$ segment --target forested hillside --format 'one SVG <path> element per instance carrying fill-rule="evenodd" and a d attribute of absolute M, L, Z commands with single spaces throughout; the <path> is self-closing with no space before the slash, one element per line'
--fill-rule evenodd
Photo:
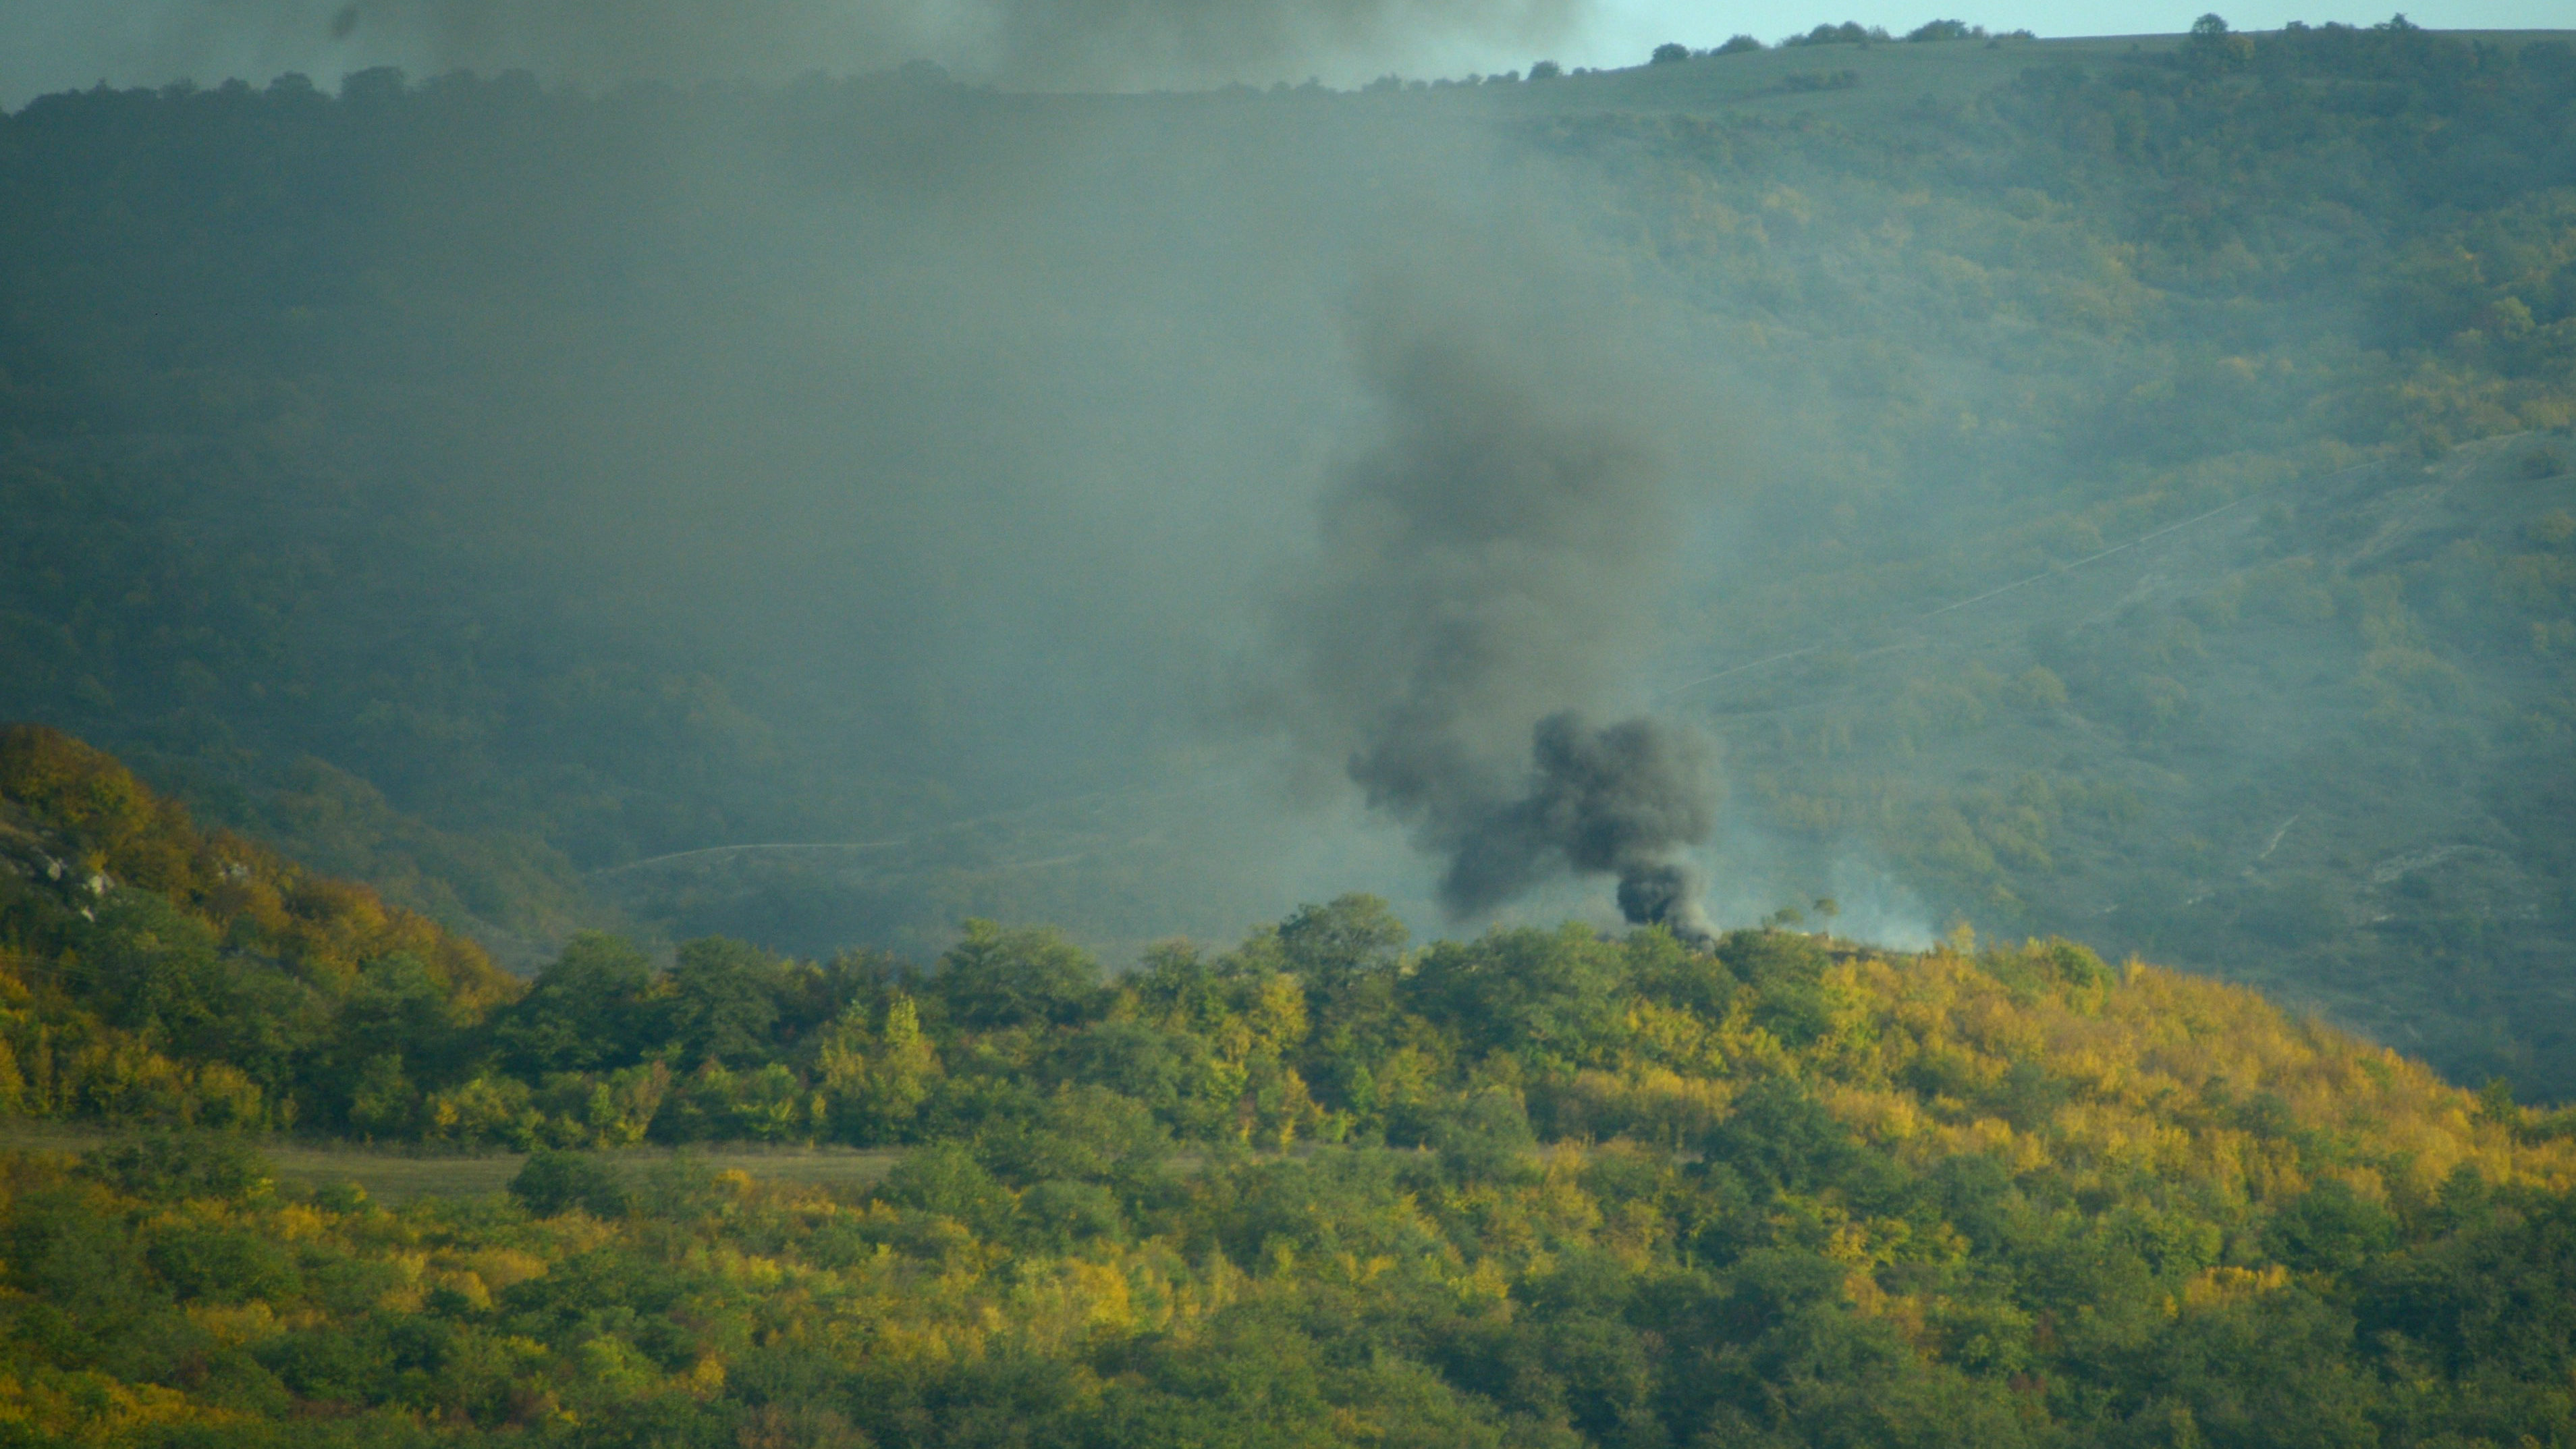
<path fill-rule="evenodd" d="M 298 1126 L 355 1131 L 408 1128 L 412 1101 L 403 1070 L 437 1070 L 458 1034 L 521 991 L 477 946 L 381 899 L 367 887 L 310 872 L 235 834 L 198 832 L 180 807 L 156 796 L 113 760 L 55 732 L 18 725 L 0 731 L 0 960 L 7 962 L 7 1003 L 0 1007 L 0 1110 L 23 1117 L 183 1123 L 242 1130 Z"/>
<path fill-rule="evenodd" d="M 2264 984 L 2477 1078 L 2503 1072 L 2563 1093 L 2570 1081 L 2569 909 L 2570 519 L 2576 517 L 2576 210 L 2576 77 L 2564 48 L 2460 43 L 2392 26 L 2195 37 L 2171 55 L 2024 68 L 1961 114 L 1929 104 L 1904 128 L 1851 92 L 1781 126 L 1713 126 L 1682 116 L 1567 128 L 1602 170 L 1654 178 L 1622 189 L 1645 239 L 1806 406 L 1780 414 L 1797 485 L 1757 499 L 1774 553 L 1716 573 L 1672 670 L 1722 730 L 1740 798 L 1766 833 L 1728 863 L 1772 892 L 1749 915 L 1871 860 L 1932 906 L 2005 929 L 2051 931 Z M 1752 59 L 1782 70 L 1816 49 L 1649 69 L 1627 85 L 1672 98 Z M 1897 85 L 1906 49 L 1866 73 Z"/>
<path fill-rule="evenodd" d="M 2576 856 L 2568 847 L 2576 477 L 2576 63 L 2561 37 L 2433 35 L 2398 23 L 2130 43 L 1845 36 L 1546 79 L 1143 97 L 1009 96 L 914 70 L 776 89 L 634 87 L 593 97 L 505 77 L 357 75 L 334 96 L 296 79 L 42 97 L 0 124 L 0 715 L 68 728 L 116 750 L 199 813 L 374 887 L 531 971 L 584 926 L 668 944 L 712 929 L 813 958 L 855 944 L 936 955 L 963 916 L 1053 922 L 1121 952 L 1176 931 L 1212 940 L 1357 883 L 1427 906 L 1391 848 L 1295 818 L 1226 713 L 1254 626 L 1245 580 L 1296 572 L 1293 536 L 1351 412 L 1329 317 L 1381 246 L 1461 259 L 1521 231 L 1549 237 L 1606 326 L 1653 339 L 1706 501 L 1662 658 L 1634 688 L 1704 722 L 1725 747 L 1714 905 L 1736 925 L 1831 894 L 1851 931 L 1922 945 L 1964 920 L 1992 935 L 2056 935 L 2250 982 L 2429 1058 L 2458 1081 L 2569 1091 Z"/>
<path fill-rule="evenodd" d="M 1114 979 L 1054 932 L 971 926 L 930 971 L 874 956 L 802 963 L 707 939 L 661 971 L 611 937 L 579 939 L 519 994 L 434 928 L 232 838 L 203 836 L 111 762 L 60 737 L 20 729 L 0 749 L 7 827 L 8 1112 L 132 1130 L 77 1157 L 0 1154 L 0 1434 L 37 1444 L 384 1444 L 483 1439 L 608 1445 L 1325 1444 L 2511 1444 L 2549 1441 L 2576 1426 L 2576 1121 L 2444 1086 L 2424 1065 L 2284 1014 L 2247 992 L 2050 942 L 1898 954 L 1771 928 L 1688 949 L 1663 931 L 1515 930 L 1419 948 L 1374 898 L 1307 907 L 1222 954 L 1171 946 Z M 377 1206 L 354 1186 L 281 1187 L 258 1157 L 256 1127 L 293 1120 L 349 1133 L 534 1147 L 509 1194 Z M 573 1151 L 639 1139 L 833 1140 L 901 1149 L 875 1188 L 835 1190 Z"/>

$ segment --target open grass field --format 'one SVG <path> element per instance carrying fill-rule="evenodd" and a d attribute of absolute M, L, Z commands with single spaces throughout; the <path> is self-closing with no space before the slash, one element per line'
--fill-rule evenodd
<path fill-rule="evenodd" d="M 407 1152 L 363 1145 L 280 1139 L 261 1148 L 282 1184 L 305 1187 L 354 1182 L 378 1201 L 394 1204 L 430 1197 L 467 1197 L 503 1192 L 527 1159 L 521 1154 L 442 1154 Z M 710 1172 L 737 1170 L 751 1176 L 863 1189 L 881 1181 L 900 1152 L 739 1144 L 714 1144 L 677 1153 L 668 1149 L 644 1147 L 600 1153 L 598 1157 L 634 1175 L 682 1155 Z M 75 1156 L 113 1138 L 115 1134 L 72 1130 L 50 1123 L 0 1123 L 0 1150 L 54 1152 Z"/>

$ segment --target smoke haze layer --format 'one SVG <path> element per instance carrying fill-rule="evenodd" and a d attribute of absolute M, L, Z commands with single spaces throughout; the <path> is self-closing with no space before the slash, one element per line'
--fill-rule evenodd
<path fill-rule="evenodd" d="M 812 71 L 857 72 L 928 59 L 973 77 L 1027 89 L 1083 89 L 1261 83 L 1322 72 L 1347 81 L 1395 67 L 1479 62 L 1488 53 L 1518 66 L 1580 28 L 1585 0 L 987 0 L 314 0 L 36 0 L 0 34 L 15 54 L 0 62 L 0 104 L 40 90 L 107 79 L 129 85 L 304 71 L 325 79 L 384 64 L 421 74 L 528 69 L 545 81 L 604 85 L 638 81 L 777 80 Z"/>
<path fill-rule="evenodd" d="M 1608 716 L 1644 667 L 1680 528 L 1669 490 L 1674 431 L 1627 296 L 1602 277 L 1558 170 L 1447 112 L 1273 97 L 1004 96 L 912 73 L 763 91 L 634 89 L 592 99 L 501 78 L 144 100 L 198 108 L 244 174 L 191 172 L 217 191 L 282 177 L 280 233 L 321 238 L 300 268 L 229 271 L 179 305 L 129 289 L 31 288 L 24 330 L 51 343 L 177 355 L 209 338 L 260 336 L 296 385 L 239 394 L 293 409 L 267 430 L 280 461 L 236 490 L 172 487 L 173 531 L 247 551 L 275 535 L 345 564 L 278 610 L 271 671 L 225 663 L 226 717 L 258 756 L 329 761 L 452 830 L 539 838 L 624 901 L 806 950 L 870 939 L 935 951 L 960 915 L 1057 920 L 1097 941 L 1232 935 L 1305 899 L 1365 885 L 1428 917 L 1440 875 L 1390 838 L 1416 824 L 1439 860 L 1529 792 L 1532 727 L 1568 707 Z M 1272 750 L 1227 719 L 1228 676 L 1251 675 L 1306 764 L 1334 774 L 1363 753 L 1376 819 L 1314 811 L 1273 841 Z M 104 352 L 103 374 L 158 408 L 153 375 Z M 71 242 L 30 230 L 26 263 L 72 268 Z M 329 141 L 255 140 L 283 114 Z M 196 217 L 187 193 L 154 191 L 138 202 Z M 1561 872 L 1562 850 L 1486 870 Z"/>
<path fill-rule="evenodd" d="M 55 94 L 0 120 L 1 712 L 86 735 L 311 860 L 548 940 L 607 889 L 676 935 L 716 928 L 808 952 L 865 940 L 936 955 L 962 915 L 1056 921 L 1112 954 L 1172 932 L 1217 938 L 1357 886 L 1417 919 L 1609 913 L 1607 871 L 1629 916 L 1674 918 L 1701 867 L 1715 914 L 1920 942 L 1956 918 L 2306 989 L 2338 1019 L 2423 1040 L 2470 1078 L 2569 1060 L 2566 735 L 2576 609 L 2566 595 L 2568 457 L 2565 51 L 2371 29 L 2262 36 L 2256 72 L 2203 73 L 2185 43 L 1803 46 L 1520 84 L 1144 97 L 1006 93 L 912 69 L 778 86 L 567 86 L 564 74 L 328 84 L 361 60 L 429 71 L 596 43 L 599 76 L 702 42 L 684 81 L 743 65 L 725 29 L 605 33 L 411 26 L 396 8 L 85 6 L 0 6 L 0 72 L 21 75 L 31 29 L 248 59 L 185 64 L 206 89 Z M 1732 788 L 1703 851 L 1683 745 L 1610 743 L 1647 697 L 1718 741 Z M 1331 806 L 1289 821 L 1262 791 L 1279 737 Z M 1586 839 L 1640 773 L 1674 777 L 1638 826 Z M 2148 96 L 2173 144 L 2103 150 Z M 216 86 L 292 63 L 325 85 Z M 1261 730 L 1224 715 L 1250 672 Z M 1722 467 L 1722 499 L 1677 486 Z"/>

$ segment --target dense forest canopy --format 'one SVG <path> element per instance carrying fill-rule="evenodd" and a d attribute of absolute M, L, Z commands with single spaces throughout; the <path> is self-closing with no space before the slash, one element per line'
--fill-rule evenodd
<path fill-rule="evenodd" d="M 1358 895 L 1304 908 L 1222 953 L 1171 945 L 1114 978 L 1056 932 L 971 924 L 931 970 L 868 954 L 801 962 L 709 937 L 661 968 L 615 937 L 581 936 L 523 986 L 426 921 L 191 822 L 109 759 L 56 734 L 19 728 L 0 740 L 0 1103 L 17 1122 L 159 1128 L 63 1154 L 0 1150 L 0 1433 L 30 1444 L 1117 1445 L 2504 1444 L 2550 1442 L 2576 1425 L 2576 1118 L 2446 1086 L 2422 1064 L 2282 1012 L 2247 991 L 2046 941 L 1901 954 L 1769 927 L 1689 948 L 1664 930 L 1514 929 L 1416 948 L 1382 901 Z M 378 1203 L 351 1181 L 286 1180 L 259 1155 L 257 1128 L 291 1121 L 343 1134 L 532 1148 L 507 1192 Z M 900 1150 L 871 1185 L 832 1187 L 599 1150 L 642 1140 L 834 1141 Z"/>

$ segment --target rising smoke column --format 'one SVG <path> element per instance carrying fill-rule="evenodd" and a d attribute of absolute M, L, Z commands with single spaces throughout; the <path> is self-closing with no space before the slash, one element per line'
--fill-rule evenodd
<path fill-rule="evenodd" d="M 1642 717 L 1595 728 L 1575 712 L 1635 675 L 1649 643 L 1655 605 L 1669 579 L 1680 529 L 1654 397 L 1568 306 L 1443 302 L 1429 289 L 1367 308 L 1355 339 L 1362 379 L 1380 408 L 1379 432 L 1346 466 L 1323 508 L 1322 555 L 1281 614 L 1291 673 L 1265 700 L 1308 756 L 1337 764 L 1373 805 L 1407 824 L 1419 845 L 1445 857 L 1441 901 L 1457 917 L 1491 909 L 1562 872 L 1615 875 L 1627 918 L 1706 935 L 1680 851 L 1707 838 L 1715 822 L 1706 745 L 1695 734 Z"/>

